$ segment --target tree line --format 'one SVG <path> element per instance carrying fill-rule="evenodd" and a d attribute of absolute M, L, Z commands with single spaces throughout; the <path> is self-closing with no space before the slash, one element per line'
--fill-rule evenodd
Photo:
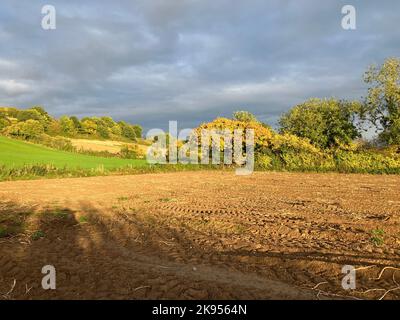
<path fill-rule="evenodd" d="M 361 137 L 363 131 L 374 128 L 377 133 L 377 141 L 379 145 L 400 145 L 400 58 L 388 58 L 381 66 L 372 66 L 365 72 L 364 81 L 369 87 L 365 98 L 357 101 L 340 100 L 332 98 L 312 98 L 294 107 L 280 117 L 278 130 L 280 134 L 288 134 L 305 139 L 315 146 L 322 149 L 329 149 L 350 146 L 354 140 Z M 11 136 L 29 139 L 42 135 L 84 138 L 93 138 L 135 141 L 142 136 L 142 128 L 138 125 L 133 125 L 123 121 L 116 122 L 110 117 L 86 117 L 79 119 L 75 116 L 63 116 L 58 119 L 53 118 L 41 106 L 35 106 L 25 110 L 9 107 L 0 107 L 0 131 L 4 134 Z M 239 111 L 234 114 L 234 120 L 241 122 L 259 122 L 254 115 L 246 111 Z M 266 124 L 260 123 L 266 128 L 273 130 Z"/>
<path fill-rule="evenodd" d="M 52 117 L 42 106 L 34 106 L 28 109 L 20 109 L 12 107 L 0 107 L 0 130 L 3 134 L 28 140 L 37 138 L 44 134 L 51 136 L 61 136 L 73 138 L 92 138 L 135 141 L 142 136 L 142 127 L 138 124 L 133 125 L 123 121 L 116 122 L 112 118 L 107 116 L 99 117 L 84 117 L 81 119 L 75 116 L 63 116 L 58 119 Z"/>
<path fill-rule="evenodd" d="M 196 134 L 203 129 L 227 130 L 242 129 L 253 129 L 255 137 L 254 145 L 256 169 L 265 170 L 315 171 L 323 172 L 332 171 L 362 173 L 400 173 L 400 58 L 389 58 L 380 66 L 371 66 L 364 75 L 365 82 L 369 87 L 365 98 L 353 101 L 331 98 L 312 98 L 295 106 L 280 116 L 277 130 L 273 130 L 269 125 L 258 120 L 255 115 L 247 111 L 238 111 L 234 113 L 232 118 L 218 118 L 210 122 L 201 124 L 196 130 Z M 376 130 L 376 139 L 372 140 L 362 139 L 362 132 Z"/>
<path fill-rule="evenodd" d="M 307 138 L 315 145 L 322 148 L 338 147 L 349 144 L 356 139 L 362 137 L 362 132 L 373 128 L 377 134 L 376 142 L 380 145 L 400 145 L 400 58 L 389 58 L 380 66 L 370 66 L 364 76 L 364 80 L 368 87 L 367 96 L 359 101 L 351 101 L 332 99 L 311 99 L 294 107 L 282 116 L 279 121 L 279 132 L 293 134 L 299 137 Z"/>

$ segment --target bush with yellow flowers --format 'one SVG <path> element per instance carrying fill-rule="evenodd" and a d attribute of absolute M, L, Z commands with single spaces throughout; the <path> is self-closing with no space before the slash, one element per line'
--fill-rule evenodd
<path fill-rule="evenodd" d="M 312 145 L 308 139 L 299 137 L 291 134 L 275 134 L 271 140 L 270 151 L 263 152 L 266 154 L 270 154 L 275 160 L 270 162 L 275 164 L 275 167 L 280 167 L 289 170 L 311 170 L 324 171 L 331 170 L 334 166 L 333 157 L 314 145 Z M 277 159 L 281 163 L 277 166 Z"/>
<path fill-rule="evenodd" d="M 309 139 L 297 136 L 289 133 L 279 134 L 273 131 L 261 123 L 256 121 L 241 121 L 224 118 L 218 118 L 213 121 L 208 123 L 204 123 L 194 131 L 198 139 L 199 147 L 201 142 L 201 130 L 203 129 L 223 132 L 224 130 L 231 134 L 237 129 L 243 130 L 243 141 L 245 141 L 245 133 L 246 129 L 254 129 L 255 135 L 255 164 L 257 170 L 278 170 L 301 171 L 313 171 L 324 172 L 329 171 L 369 173 L 400 173 L 400 151 L 398 146 L 381 149 L 373 148 L 366 148 L 358 142 L 353 142 L 346 144 L 342 144 L 338 143 L 336 147 L 327 149 L 323 149 L 311 143 Z M 222 137 L 220 143 L 222 153 L 224 146 Z"/>
<path fill-rule="evenodd" d="M 246 129 L 254 129 L 254 138 L 255 150 L 259 150 L 269 146 L 273 133 L 270 129 L 264 126 L 258 121 L 241 121 L 224 118 L 220 117 L 208 123 L 204 123 L 194 130 L 198 138 L 199 144 L 201 143 L 201 134 L 202 130 L 213 130 L 221 132 L 225 130 L 233 135 L 235 130 L 242 130 L 242 141 L 245 142 L 246 140 Z M 224 147 L 223 141 L 221 141 L 221 152 Z"/>
<path fill-rule="evenodd" d="M 396 156 L 391 156 L 380 153 L 373 151 L 364 151 L 358 152 L 346 151 L 338 150 L 334 155 L 336 165 L 336 169 L 341 172 L 366 173 L 385 173 L 389 174 L 400 173 L 400 157 Z"/>

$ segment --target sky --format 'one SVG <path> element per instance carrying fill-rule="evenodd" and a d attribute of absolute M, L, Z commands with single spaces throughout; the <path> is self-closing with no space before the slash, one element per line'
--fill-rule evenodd
<path fill-rule="evenodd" d="M 105 1 L 101 0 L 71 1 L 2 0 L 0 6 L 0 105 L 26 108 L 33 105 L 41 105 L 54 116 L 68 115 L 87 116 L 111 116 L 116 119 L 141 124 L 146 131 L 152 128 L 167 128 L 169 120 L 177 120 L 180 128 L 193 128 L 218 116 L 231 116 L 235 110 L 249 110 L 261 120 L 275 126 L 281 113 L 311 97 L 333 97 L 347 99 L 360 99 L 367 94 L 362 75 L 370 64 L 382 64 L 386 57 L 400 56 L 400 1 L 396 0 L 329 0 L 325 1 L 297 0 L 250 0 L 246 1 L 206 0 L 155 0 Z M 349 3 L 356 8 L 356 30 L 343 30 L 341 23 L 343 16 L 341 8 Z M 53 5 L 56 10 L 56 30 L 43 30 L 41 23 L 44 16 L 41 11 L 45 4 Z"/>

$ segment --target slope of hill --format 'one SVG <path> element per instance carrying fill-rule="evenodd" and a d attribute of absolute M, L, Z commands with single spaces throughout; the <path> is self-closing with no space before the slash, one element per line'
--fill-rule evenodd
<path fill-rule="evenodd" d="M 4 165 L 7 167 L 20 167 L 31 164 L 50 164 L 60 168 L 66 167 L 71 168 L 78 168 L 87 169 L 96 168 L 103 165 L 105 169 L 113 169 L 129 166 L 145 167 L 147 164 L 145 160 L 136 160 L 113 158 L 108 158 L 98 157 L 68 152 L 60 151 L 37 145 L 0 136 L 0 165 Z"/>

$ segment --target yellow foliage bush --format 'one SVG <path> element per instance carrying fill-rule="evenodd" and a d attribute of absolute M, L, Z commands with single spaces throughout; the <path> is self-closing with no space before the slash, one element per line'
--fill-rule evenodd
<path fill-rule="evenodd" d="M 201 124 L 196 130 L 195 128 L 195 133 L 199 139 L 199 144 L 201 141 L 200 139 L 202 130 L 228 130 L 232 135 L 235 129 L 243 130 L 243 141 L 245 141 L 245 133 L 247 129 L 254 129 L 255 149 L 264 147 L 268 147 L 273 136 L 273 132 L 269 129 L 265 127 L 259 122 L 253 121 L 245 122 L 221 117 L 216 119 L 211 122 Z"/>
<path fill-rule="evenodd" d="M 338 170 L 344 172 L 387 173 L 400 173 L 400 157 L 394 157 L 375 152 L 352 152 L 338 151 L 335 155 L 336 166 Z"/>
<path fill-rule="evenodd" d="M 263 170 L 282 170 L 305 171 L 319 171 L 323 172 L 330 171 L 372 173 L 400 173 L 400 155 L 398 146 L 390 147 L 383 149 L 365 149 L 358 141 L 343 145 L 339 144 L 336 148 L 328 149 L 322 149 L 312 144 L 308 139 L 296 136 L 288 133 L 278 134 L 267 128 L 260 123 L 255 121 L 245 122 L 223 118 L 218 118 L 211 122 L 203 124 L 194 131 L 200 141 L 201 129 L 228 130 L 231 134 L 236 129 L 254 129 L 255 135 L 255 159 L 256 169 Z M 246 135 L 243 132 L 243 142 Z"/>
<path fill-rule="evenodd" d="M 271 140 L 271 149 L 274 151 L 279 151 L 290 150 L 298 152 L 313 153 L 313 154 L 322 155 L 322 151 L 317 147 L 311 144 L 309 140 L 304 138 L 299 137 L 294 135 L 285 133 L 286 134 L 274 134 Z"/>

